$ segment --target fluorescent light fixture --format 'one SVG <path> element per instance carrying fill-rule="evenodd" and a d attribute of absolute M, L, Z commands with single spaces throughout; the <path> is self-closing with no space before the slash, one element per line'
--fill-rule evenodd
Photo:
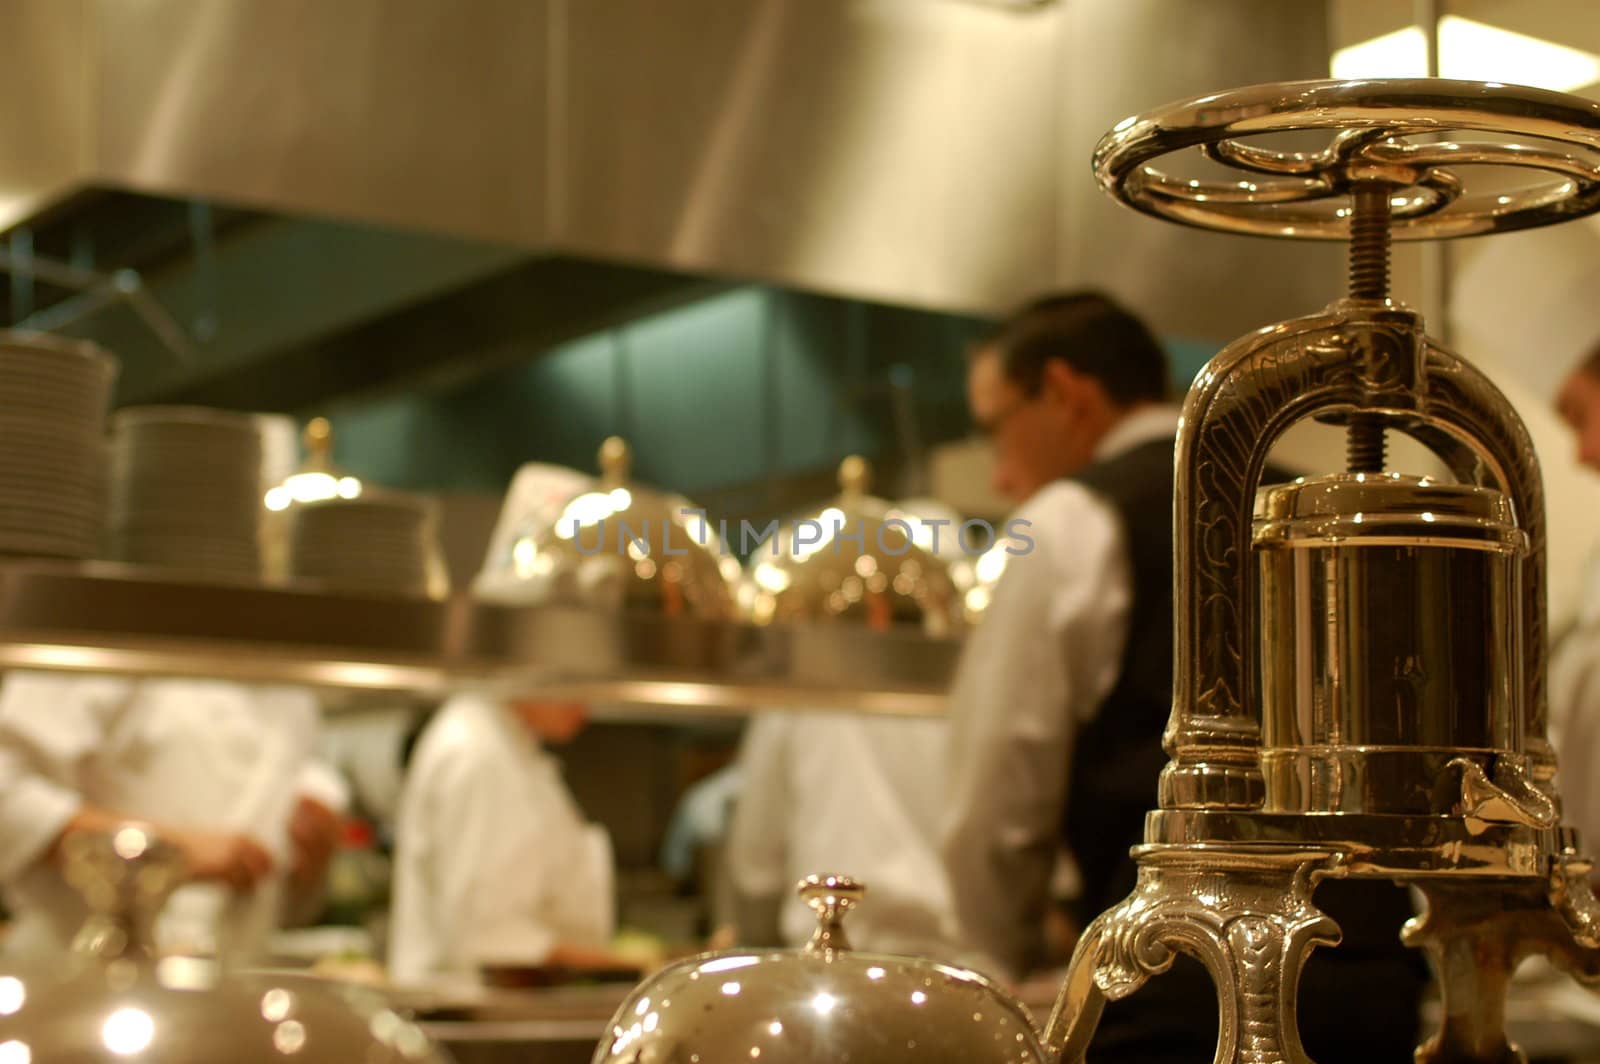
<path fill-rule="evenodd" d="M 1439 24 L 1439 68 L 1441 77 L 1525 85 L 1559 91 L 1570 91 L 1600 81 L 1600 57 L 1584 51 L 1449 14 Z M 1411 26 L 1335 51 L 1330 67 L 1334 78 L 1422 77 L 1427 75 L 1427 42 L 1421 27 Z"/>
<path fill-rule="evenodd" d="M 1427 75 L 1427 42 L 1421 27 L 1411 26 L 1334 51 L 1330 65 L 1332 77 L 1343 80 L 1383 77 L 1423 77 Z"/>

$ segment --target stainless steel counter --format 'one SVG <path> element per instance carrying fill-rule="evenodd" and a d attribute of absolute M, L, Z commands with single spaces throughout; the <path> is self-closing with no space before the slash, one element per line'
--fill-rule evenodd
<path fill-rule="evenodd" d="M 604 1021 L 529 1021 L 424 1023 L 421 1028 L 435 1043 L 444 1047 L 457 1064 L 584 1064 L 591 1060 L 604 1028 Z"/>
<path fill-rule="evenodd" d="M 583 1064 L 591 1058 L 614 1013 L 632 988 L 630 983 L 520 990 L 474 989 L 453 1002 L 450 994 L 430 1002 L 431 993 L 395 992 L 393 1003 L 415 1014 L 428 1036 L 447 1048 L 457 1064 L 495 1064 L 532 1061 L 547 1064 Z"/>
<path fill-rule="evenodd" d="M 309 585 L 269 587 L 247 582 L 191 581 L 109 563 L 0 560 L 0 668 L 22 667 L 301 683 L 319 687 L 409 691 L 433 696 L 464 687 L 525 691 L 535 689 L 593 700 L 698 712 L 744 712 L 749 706 L 780 705 L 916 715 L 943 713 L 944 695 L 959 649 L 959 641 L 926 639 L 917 633 L 865 631 L 856 626 L 750 626 L 621 614 L 573 607 L 507 608 L 476 603 L 463 593 L 442 601 L 390 596 L 330 593 Z"/>

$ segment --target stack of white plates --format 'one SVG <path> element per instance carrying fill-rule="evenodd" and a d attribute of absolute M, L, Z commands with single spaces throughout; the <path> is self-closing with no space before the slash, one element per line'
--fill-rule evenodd
<path fill-rule="evenodd" d="M 104 518 L 105 414 L 118 364 L 112 356 L 92 343 L 28 334 L 0 333 L 0 552 L 88 559 L 96 553 Z"/>
<path fill-rule="evenodd" d="M 289 561 L 291 576 L 342 589 L 422 596 L 430 592 L 431 560 L 436 552 L 436 520 L 429 499 L 404 493 L 368 491 L 353 499 L 337 498 L 300 504 L 292 509 Z"/>
<path fill-rule="evenodd" d="M 122 409 L 112 418 L 111 476 L 109 545 L 113 559 L 213 575 L 256 577 L 261 573 L 260 526 L 264 506 L 260 483 L 261 445 L 258 424 L 252 415 L 203 408 L 151 406 Z"/>

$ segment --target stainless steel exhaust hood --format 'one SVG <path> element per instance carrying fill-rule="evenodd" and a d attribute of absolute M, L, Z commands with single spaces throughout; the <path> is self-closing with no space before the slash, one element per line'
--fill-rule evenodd
<path fill-rule="evenodd" d="M 288 364 L 250 365 L 230 381 L 244 403 L 262 399 L 249 383 L 286 370 L 318 388 L 363 363 L 395 362 L 395 336 L 446 352 L 457 369 L 467 347 L 486 360 L 524 340 L 684 295 L 684 289 L 747 279 L 883 303 L 957 312 L 994 312 L 1050 285 L 1097 284 L 1127 298 L 1169 336 L 1227 337 L 1321 304 L 1340 262 L 1270 243 L 1185 232 L 1104 203 L 1087 165 L 1094 139 L 1119 117 L 1207 87 L 1323 74 L 1327 55 L 1323 5 L 1259 0 L 1069 0 L 1037 5 L 904 0 L 9 0 L 0 14 L 0 233 L 58 243 L 135 208 L 178 220 L 190 199 L 216 204 L 219 238 L 202 264 L 175 235 L 152 258 L 83 265 L 173 271 L 161 280 L 221 291 L 228 312 L 251 305 L 255 320 L 222 317 L 222 340 L 196 349 L 196 372 L 212 377 L 264 354 L 294 354 Z M 861 645 L 878 670 L 794 632 L 712 633 L 720 657 L 692 663 L 649 659 L 650 631 L 621 622 L 584 629 L 555 615 L 477 608 L 463 598 L 378 618 L 371 602 L 336 603 L 292 590 L 151 586 L 152 576 L 20 563 L 0 573 L 0 665 L 158 671 L 196 667 L 346 686 L 427 688 L 466 681 L 563 683 L 577 696 L 663 702 L 859 704 L 894 712 L 937 712 L 954 644 Z M 144 374 L 151 395 L 186 397 L 179 374 Z M 338 293 L 311 316 L 304 290 Z"/>
<path fill-rule="evenodd" d="M 502 243 L 565 258 L 595 258 L 947 310 L 991 313 L 1051 284 L 1099 284 L 1146 310 L 1165 333 L 1218 338 L 1316 305 L 1338 267 L 1334 250 L 1310 263 L 1268 241 L 1209 238 L 1117 211 L 1094 192 L 1087 161 L 1093 139 L 1120 116 L 1202 88 L 1325 74 L 1327 39 L 1324 5 L 1242 0 L 1176 5 L 1160 0 L 1090 0 L 1010 7 L 931 0 L 373 0 L 139 0 L 12 0 L 0 13 L 0 225 L 17 225 L 83 187 L 115 188 L 318 217 L 365 221 Z"/>

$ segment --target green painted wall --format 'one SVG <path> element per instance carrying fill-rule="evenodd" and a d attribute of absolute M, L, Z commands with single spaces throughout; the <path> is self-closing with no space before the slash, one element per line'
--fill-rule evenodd
<path fill-rule="evenodd" d="M 520 463 L 537 460 L 592 470 L 599 442 L 610 433 L 624 435 L 634 447 L 637 478 L 694 496 L 737 485 L 825 470 L 852 452 L 879 458 L 898 454 L 889 381 L 899 378 L 912 397 L 917 432 L 926 446 L 969 431 L 964 392 L 965 349 L 986 325 L 973 319 L 751 286 L 638 320 L 529 357 L 450 391 L 395 397 L 335 413 L 336 459 L 346 470 L 391 486 L 422 490 L 503 490 Z M 1184 388 L 1217 345 L 1172 339 L 1174 378 Z"/>
<path fill-rule="evenodd" d="M 539 460 L 591 469 L 600 440 L 615 432 L 634 446 L 636 475 L 643 480 L 689 493 L 825 467 L 852 453 L 879 455 L 895 447 L 888 404 L 890 373 L 909 374 L 920 433 L 932 441 L 966 430 L 961 387 L 965 346 L 983 327 L 977 320 L 871 306 L 750 286 L 626 324 L 543 353 L 449 391 L 393 397 L 334 414 L 337 462 L 354 473 L 394 486 L 423 490 L 502 489 L 521 462 Z"/>

